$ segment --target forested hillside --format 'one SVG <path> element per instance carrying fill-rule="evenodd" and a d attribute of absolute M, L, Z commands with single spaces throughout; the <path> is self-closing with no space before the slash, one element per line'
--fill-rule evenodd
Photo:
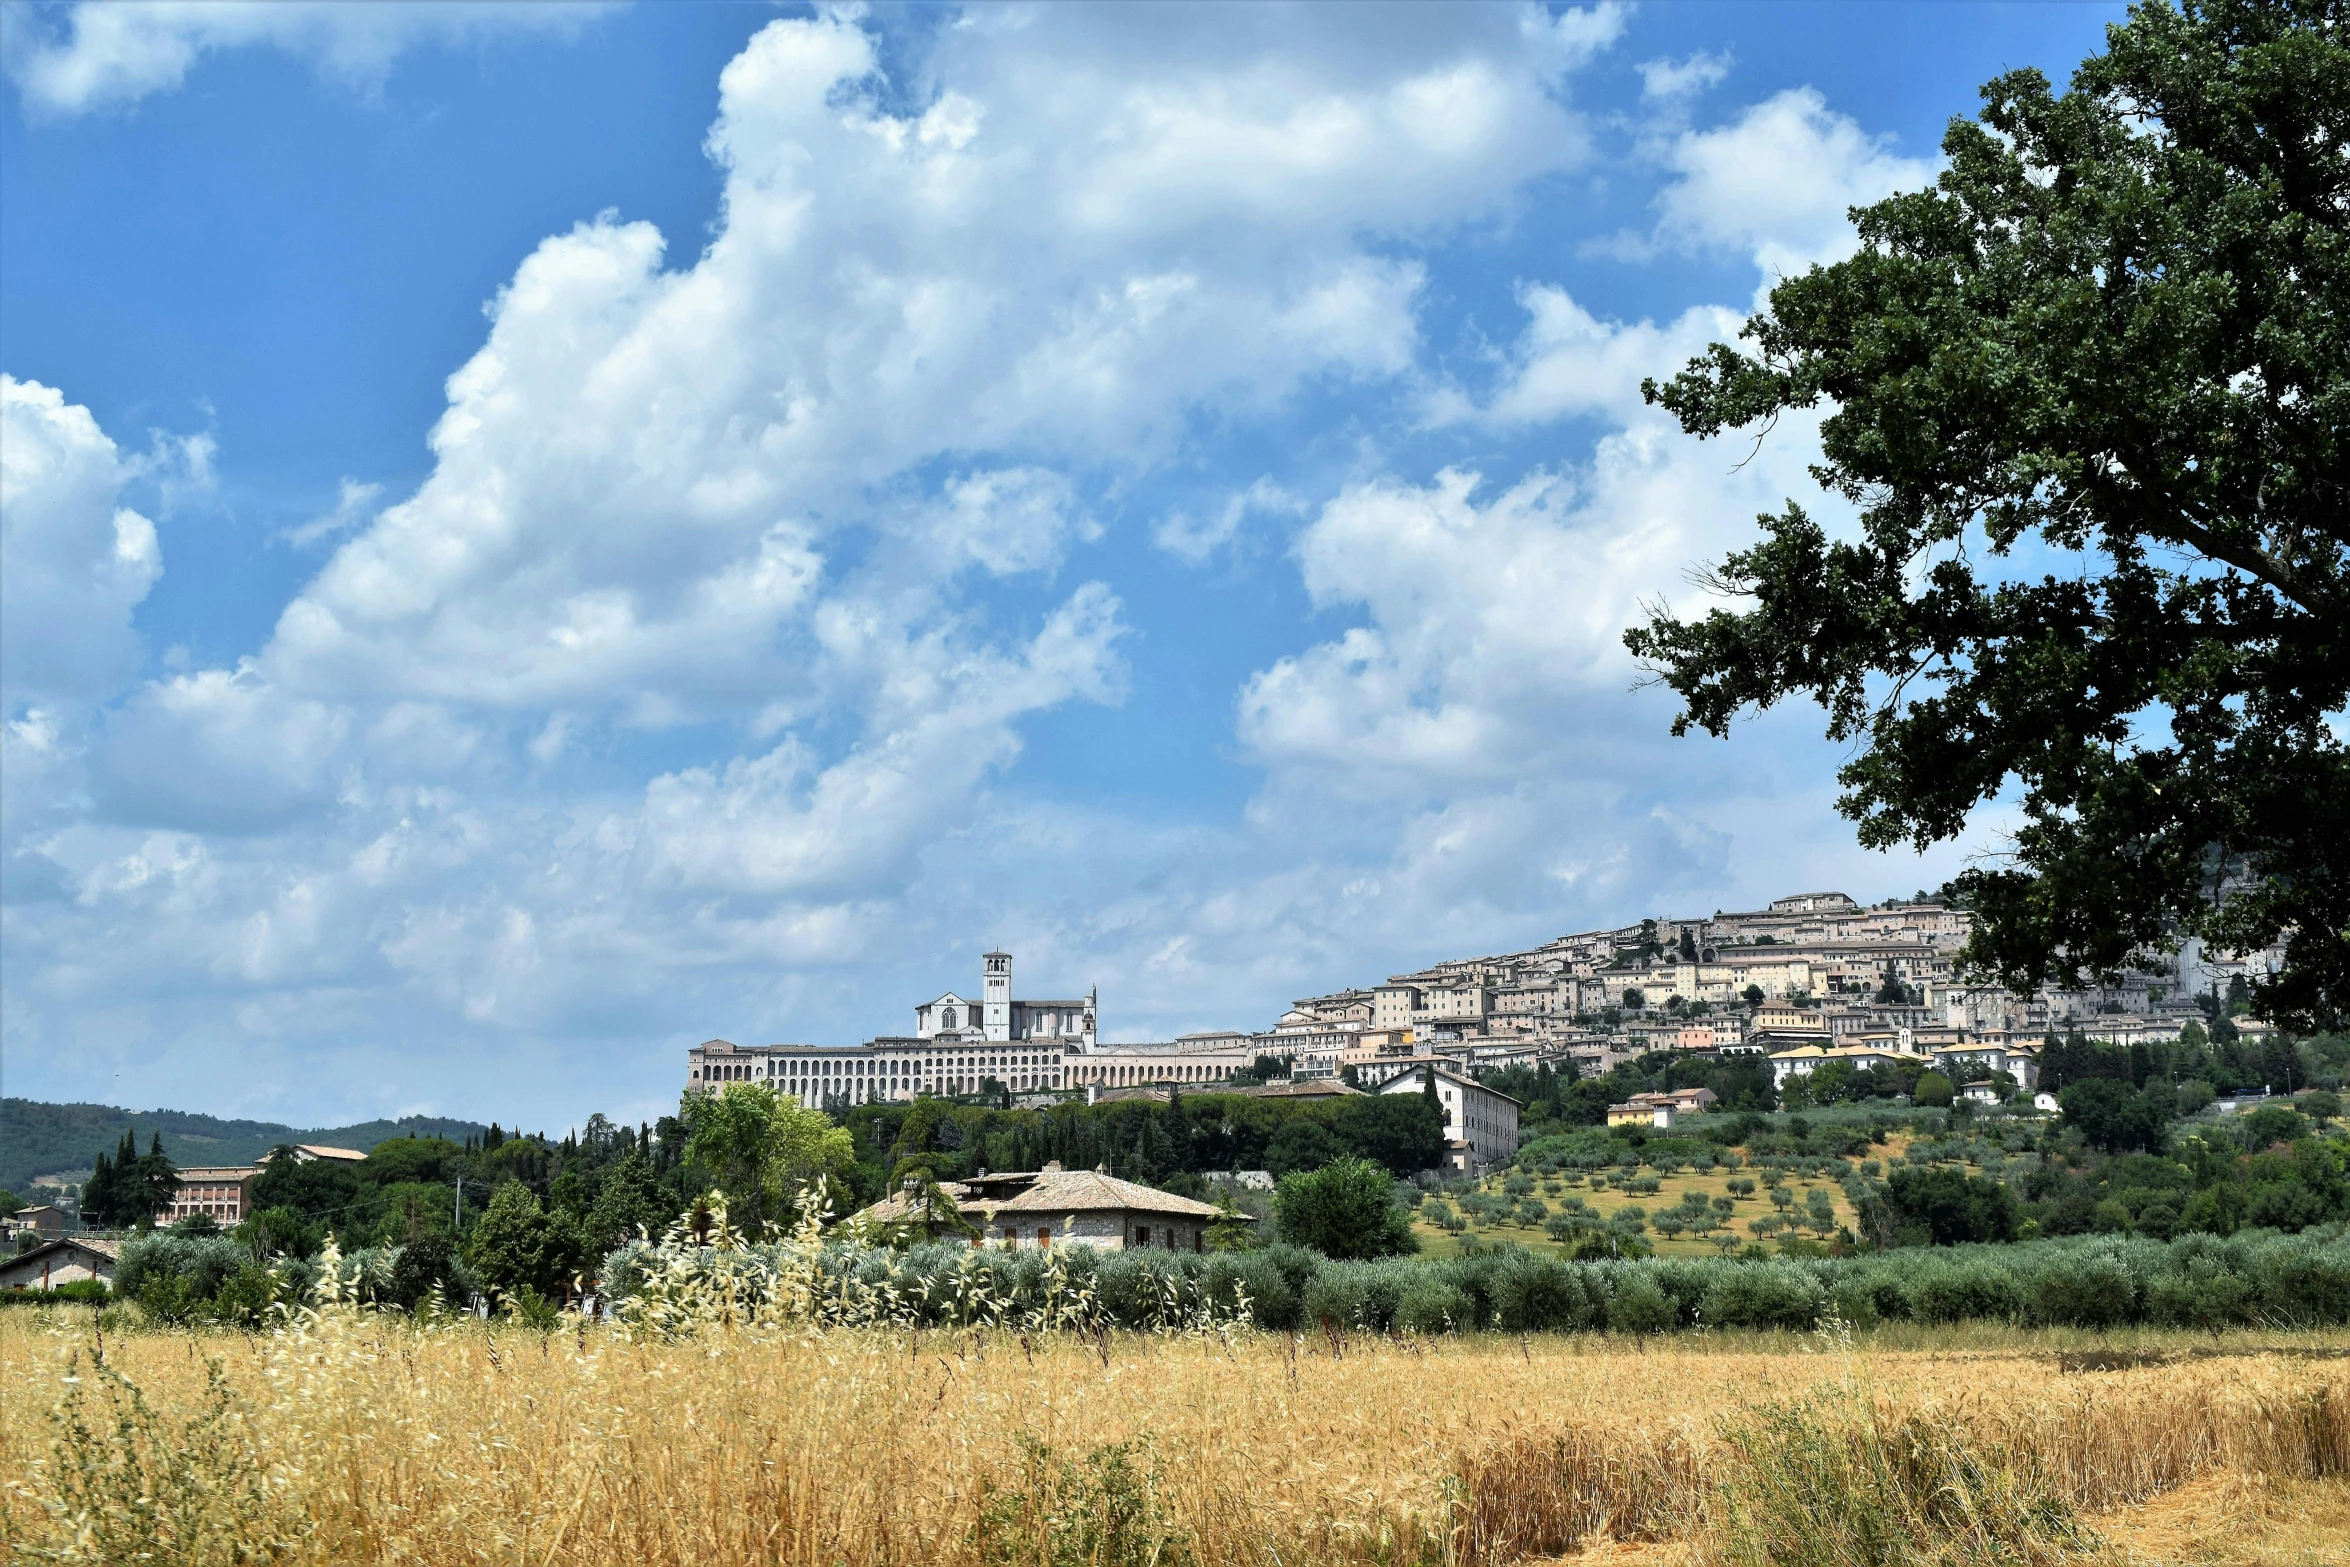
<path fill-rule="evenodd" d="M 143 1150 L 152 1136 L 160 1133 L 167 1154 L 176 1166 L 249 1163 L 279 1143 L 306 1142 L 368 1150 L 389 1138 L 439 1136 L 461 1141 L 485 1130 L 479 1123 L 444 1118 L 411 1117 L 330 1128 L 301 1129 L 263 1121 L 225 1119 L 165 1109 L 137 1112 L 96 1104 L 54 1104 L 8 1097 L 0 1100 L 0 1187 L 29 1198 L 34 1176 L 72 1172 L 86 1176 L 99 1153 L 114 1151 L 126 1129 L 133 1132 Z"/>

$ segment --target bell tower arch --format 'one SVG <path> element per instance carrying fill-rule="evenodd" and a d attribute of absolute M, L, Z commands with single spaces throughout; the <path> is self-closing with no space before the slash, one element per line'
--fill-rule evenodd
<path fill-rule="evenodd" d="M 1009 1042 L 1011 1035 L 1011 1001 L 1010 980 L 1012 959 L 1010 954 L 999 950 L 986 953 L 983 957 L 983 1028 L 985 1038 L 991 1042 Z"/>

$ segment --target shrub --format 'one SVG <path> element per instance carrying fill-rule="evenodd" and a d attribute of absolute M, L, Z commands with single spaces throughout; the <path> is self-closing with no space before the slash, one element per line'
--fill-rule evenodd
<path fill-rule="evenodd" d="M 123 1246 L 113 1284 L 116 1295 L 141 1299 L 159 1277 L 173 1281 L 157 1287 L 157 1300 L 162 1303 L 185 1301 L 191 1307 L 214 1296 L 246 1263 L 249 1256 L 237 1242 L 225 1236 L 187 1236 L 165 1229 L 134 1237 Z"/>
<path fill-rule="evenodd" d="M 1406 1210 L 1397 1198 L 1394 1182 L 1380 1166 L 1358 1157 L 1333 1161 L 1316 1170 L 1282 1176 L 1276 1195 L 1277 1222 L 1283 1240 L 1335 1259 L 1366 1258 L 1407 1253 L 1417 1249 Z"/>
<path fill-rule="evenodd" d="M 1088 1299 L 1108 1322 L 1148 1330 L 1207 1305 L 1229 1313 L 1245 1294 L 1257 1325 L 1279 1332 L 1327 1321 L 1338 1327 L 1424 1331 L 1441 1316 L 1457 1331 L 1539 1332 L 1604 1327 L 1623 1332 L 1661 1332 L 1684 1326 L 1800 1329 L 1830 1312 L 1855 1325 L 1881 1320 L 2035 1322 L 2101 1327 L 2146 1323 L 2202 1328 L 2256 1320 L 2282 1327 L 2350 1324 L 2350 1229 L 2329 1225 L 2292 1236 L 2248 1230 L 2228 1238 L 2194 1233 L 2168 1244 L 2130 1237 L 2047 1240 L 2005 1246 L 1899 1250 L 1851 1258 L 1644 1258 L 1628 1234 L 1584 1229 L 1594 1254 L 1573 1260 L 1509 1245 L 1465 1257 L 1333 1261 L 1285 1243 L 1242 1254 L 1097 1253 L 1083 1245 L 1016 1254 L 937 1242 L 900 1252 L 843 1245 L 824 1247 L 819 1260 L 827 1299 L 886 1293 L 882 1314 L 936 1323 L 972 1321 L 991 1298 L 1025 1314 L 1056 1300 Z M 625 1304 L 649 1272 L 640 1242 L 608 1257 L 602 1274 L 616 1304 Z M 780 1246 L 759 1245 L 723 1255 L 740 1278 L 775 1277 L 796 1265 Z M 721 1254 L 704 1250 L 693 1267 L 716 1268 Z"/>
<path fill-rule="evenodd" d="M 1254 1319 L 1260 1326 L 1277 1331 L 1287 1331 L 1299 1326 L 1303 1316 L 1301 1294 L 1271 1252 L 1254 1252 L 1238 1255 L 1230 1260 L 1239 1286 L 1246 1289 Z"/>
<path fill-rule="evenodd" d="M 1876 1289 L 1866 1278 L 1850 1277 L 1839 1280 L 1829 1292 L 1829 1309 L 1835 1317 L 1855 1328 L 1869 1328 L 1880 1320 Z"/>
<path fill-rule="evenodd" d="M 1363 1295 L 1360 1281 L 1351 1270 L 1328 1268 L 1320 1271 L 1307 1283 L 1302 1293 L 1303 1315 L 1308 1323 L 1325 1327 L 1352 1328 L 1362 1326 Z"/>
<path fill-rule="evenodd" d="M 2306 1237 L 2270 1240 L 2257 1251 L 2254 1273 L 2262 1282 L 2259 1298 L 2263 1316 L 2278 1326 L 2318 1326 L 2350 1322 L 2350 1254 L 2339 1231 L 2330 1246 L 2319 1246 Z"/>
<path fill-rule="evenodd" d="M 2190 1257 L 2183 1271 L 2167 1272 L 2153 1279 L 2146 1293 L 2146 1309 L 2150 1320 L 2163 1326 L 2188 1327 L 2213 1331 L 2253 1321 L 2257 1315 L 2257 1295 L 2249 1281 L 2227 1269 L 2221 1260 L 2208 1256 Z"/>
<path fill-rule="evenodd" d="M 2049 1325 L 2099 1328 L 2114 1326 L 2138 1319 L 2137 1289 L 2128 1269 L 2110 1252 L 2077 1252 L 2051 1259 L 2039 1272 L 2032 1285 L 2033 1314 L 2038 1321 Z"/>
<path fill-rule="evenodd" d="M 459 1265 L 454 1249 L 446 1238 L 427 1233 L 401 1246 L 393 1259 L 385 1299 L 403 1310 L 414 1311 L 436 1287 L 446 1299 L 461 1301 L 471 1293 L 454 1287 Z"/>
<path fill-rule="evenodd" d="M 1827 1304 L 1828 1292 L 1817 1278 L 1792 1263 L 1776 1262 L 1724 1268 L 1702 1297 L 1699 1319 L 1714 1327 L 1809 1329 L 1817 1322 Z"/>
<path fill-rule="evenodd" d="M 1607 1326 L 1613 1331 L 1633 1333 L 1655 1333 L 1667 1331 L 1677 1325 L 1676 1313 L 1651 1273 L 1635 1268 L 1623 1268 L 1610 1279 L 1606 1307 Z"/>
<path fill-rule="evenodd" d="M 2324 1221 L 2330 1214 L 2330 1205 L 2323 1196 L 2300 1181 L 2288 1179 L 2261 1183 L 2250 1189 L 2244 1220 L 2251 1225 L 2291 1233 Z"/>
<path fill-rule="evenodd" d="M 2025 1301 L 2023 1289 L 2006 1266 L 1985 1256 L 1924 1267 L 1910 1281 L 1907 1293 L 1912 1317 L 1929 1323 L 1953 1323 L 1966 1320 L 2013 1321 L 2023 1316 Z"/>
<path fill-rule="evenodd" d="M 1594 1310 L 1577 1270 L 1566 1263 L 1521 1253 L 1509 1257 L 1494 1274 L 1493 1287 L 1497 1323 L 1506 1332 L 1582 1329 L 1591 1325 Z"/>
<path fill-rule="evenodd" d="M 2307 1134 L 2308 1124 L 2295 1109 L 2282 1105 L 2264 1105 L 2243 1116 L 2239 1127 L 2248 1148 L 2258 1150 L 2282 1143 L 2290 1143 Z"/>
<path fill-rule="evenodd" d="M 1467 1297 L 1455 1286 L 1439 1278 L 1421 1276 L 1414 1279 L 1401 1293 L 1393 1324 L 1404 1331 L 1425 1334 L 1457 1330 L 1469 1325 L 1472 1315 Z"/>

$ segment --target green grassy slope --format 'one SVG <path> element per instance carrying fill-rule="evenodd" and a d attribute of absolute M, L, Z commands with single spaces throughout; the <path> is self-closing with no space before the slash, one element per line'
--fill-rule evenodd
<path fill-rule="evenodd" d="M 0 1186 L 31 1200 L 34 1176 L 70 1173 L 87 1175 L 98 1152 L 113 1152 L 126 1128 L 134 1131 L 143 1152 L 151 1136 L 160 1132 L 166 1153 L 178 1166 L 248 1163 L 279 1143 L 303 1142 L 367 1150 L 395 1136 L 440 1136 L 460 1141 L 485 1129 L 476 1122 L 430 1117 L 377 1120 L 336 1128 L 300 1129 L 263 1121 L 225 1119 L 164 1109 L 136 1112 L 94 1104 L 52 1104 L 15 1098 L 0 1099 Z"/>

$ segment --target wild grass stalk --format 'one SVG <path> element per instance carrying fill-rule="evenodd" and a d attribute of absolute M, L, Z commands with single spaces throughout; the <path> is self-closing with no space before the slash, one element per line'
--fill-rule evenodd
<path fill-rule="evenodd" d="M 974 1290 L 942 1326 L 926 1315 L 829 1322 L 824 1311 L 761 1312 L 705 1269 L 720 1310 L 701 1313 L 681 1280 L 663 1314 L 613 1327 L 568 1317 L 551 1333 L 443 1315 L 377 1314 L 344 1299 L 326 1268 L 321 1299 L 259 1331 L 105 1332 L 100 1379 L 92 1314 L 32 1309 L 0 1314 L 0 1537 L 23 1560 L 702 1567 L 779 1563 L 821 1567 L 1318 1567 L 1496 1567 L 1609 1539 L 1692 1539 L 1734 1561 L 2054 1561 L 2113 1507 L 2227 1468 L 2341 1485 L 2350 1367 L 2243 1343 L 2244 1354 L 2067 1374 L 2028 1337 L 1916 1351 L 1821 1340 L 1807 1359 L 1774 1335 L 1269 1334 L 1173 1309 L 1153 1331 L 1106 1328 L 1073 1284 L 1048 1320 Z M 1938 1529 L 1991 1555 L 1899 1556 Z M 1772 1534 L 1800 1506 L 1808 1535 Z"/>

